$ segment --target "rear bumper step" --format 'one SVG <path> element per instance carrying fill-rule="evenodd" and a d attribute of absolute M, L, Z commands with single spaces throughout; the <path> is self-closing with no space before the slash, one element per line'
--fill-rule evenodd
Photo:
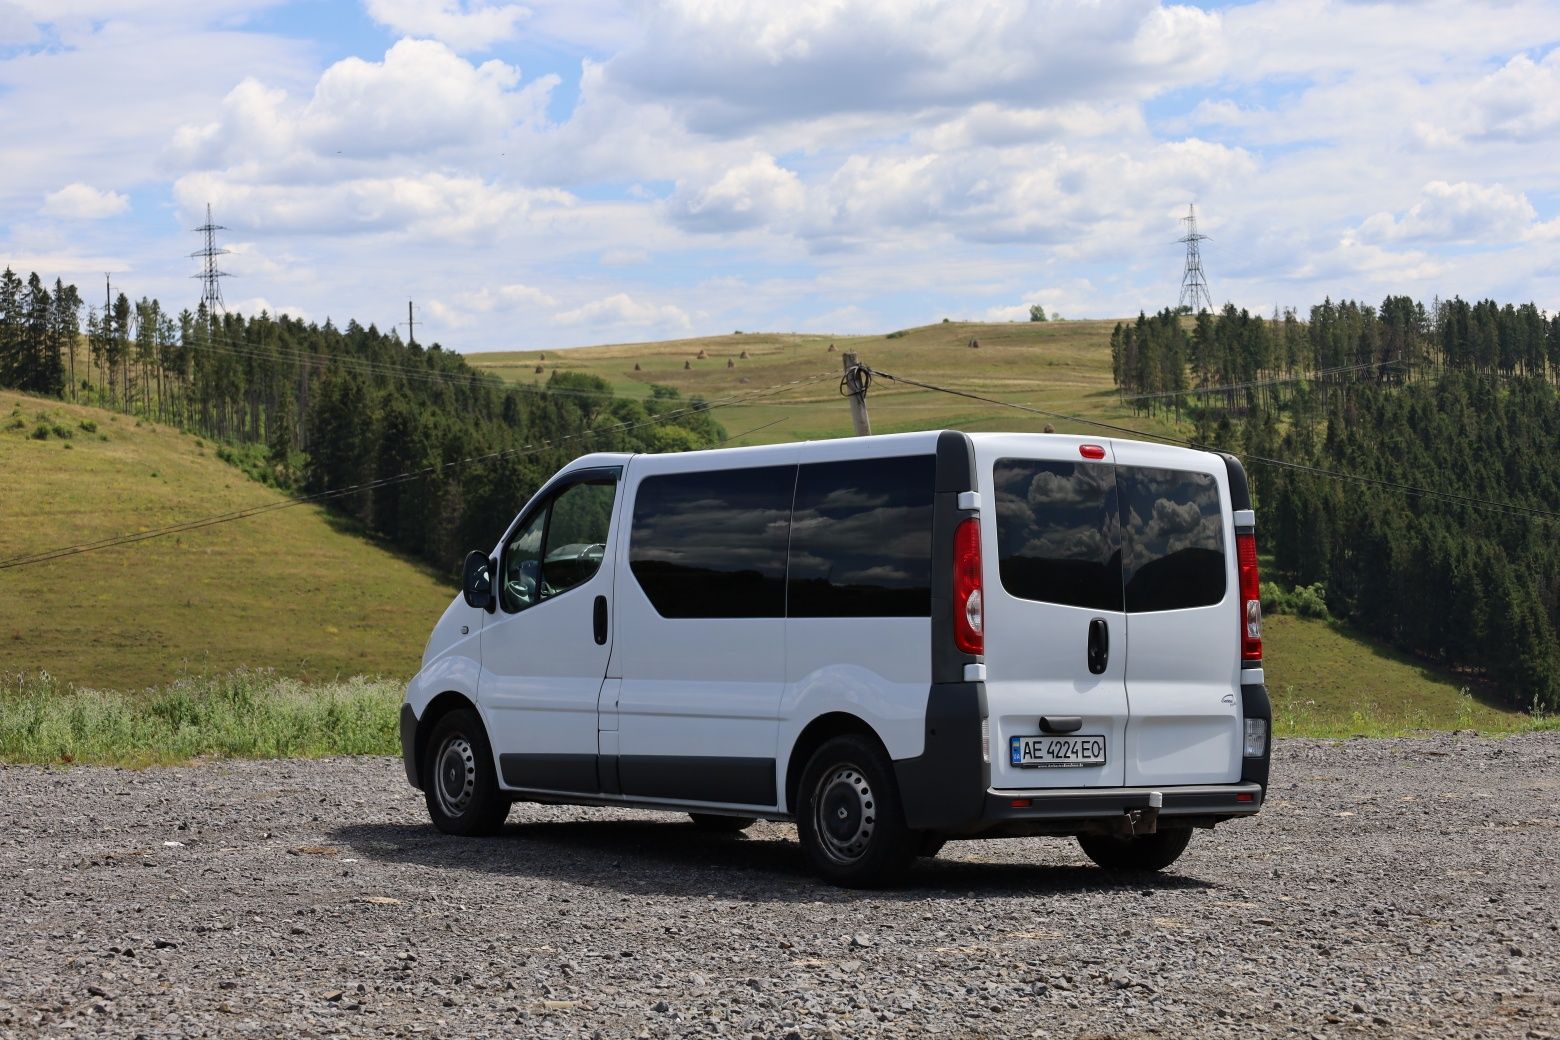
<path fill-rule="evenodd" d="M 981 820 L 971 833 L 994 831 L 1011 834 L 1098 831 L 1132 834 L 1153 833 L 1158 825 L 1210 825 L 1224 819 L 1255 814 L 1261 807 L 1264 791 L 1261 785 L 1249 782 L 1231 784 L 1152 788 L 1051 789 L 988 789 Z"/>

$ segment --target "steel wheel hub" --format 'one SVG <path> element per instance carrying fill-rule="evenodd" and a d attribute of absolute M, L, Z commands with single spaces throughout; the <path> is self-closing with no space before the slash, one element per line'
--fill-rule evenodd
<path fill-rule="evenodd" d="M 837 863 L 850 863 L 859 859 L 869 847 L 876 823 L 876 801 L 867 779 L 855 765 L 843 764 L 825 774 L 816 788 L 813 800 L 814 828 L 827 855 Z"/>
<path fill-rule="evenodd" d="M 434 778 L 435 790 L 441 808 L 449 817 L 457 817 L 463 814 L 470 805 L 476 789 L 476 759 L 472 744 L 463 736 L 457 734 L 448 738 L 440 749 Z"/>

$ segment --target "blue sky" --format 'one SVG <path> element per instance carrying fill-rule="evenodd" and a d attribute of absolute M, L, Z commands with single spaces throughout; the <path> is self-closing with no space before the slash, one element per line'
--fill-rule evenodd
<path fill-rule="evenodd" d="M 0 263 L 77 283 L 96 302 L 104 280 L 177 309 L 198 300 L 191 229 L 210 202 L 225 232 L 228 307 L 391 325 L 415 298 L 426 337 L 460 350 L 546 347 L 745 330 L 871 332 L 951 318 L 1018 320 L 1035 301 L 1069 317 L 1116 317 L 1175 303 L 1180 274 L 1179 217 L 1197 201 L 1214 299 L 1264 311 L 1342 297 L 1486 295 L 1560 309 L 1560 21 L 1552 2 L 1392 4 L 1275 0 L 1190 7 L 1143 1 L 958 0 L 492 0 L 210 0 L 0 0 Z"/>

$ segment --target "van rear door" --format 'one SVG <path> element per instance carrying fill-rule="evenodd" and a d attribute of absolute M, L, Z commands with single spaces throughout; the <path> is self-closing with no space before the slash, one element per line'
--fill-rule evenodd
<path fill-rule="evenodd" d="M 1213 454 L 1120 439 L 1113 443 L 1121 517 L 1125 614 L 1125 682 L 1131 710 L 1124 749 L 1125 783 L 1130 786 L 1164 786 L 1235 782 L 1241 777 L 1241 710 L 1238 587 L 1228 477 L 1223 460 Z"/>
<path fill-rule="evenodd" d="M 1126 680 L 1126 616 L 1123 611 L 1117 489 L 1110 443 L 1063 436 L 979 436 L 975 441 L 983 491 L 982 516 L 986 680 L 992 787 L 998 789 L 1121 786 L 1125 777 L 1125 739 L 1128 710 Z"/>

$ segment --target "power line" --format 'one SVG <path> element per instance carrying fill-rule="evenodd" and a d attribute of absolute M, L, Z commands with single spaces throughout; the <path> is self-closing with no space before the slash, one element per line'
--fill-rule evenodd
<path fill-rule="evenodd" d="M 331 489 L 267 504 L 194 519 L 151 530 L 103 538 L 11 557 L 0 561 L 0 570 L 47 562 L 101 549 L 139 542 L 226 523 L 266 513 L 365 492 L 418 479 L 460 466 L 508 457 L 528 457 L 581 438 L 628 432 L 694 413 L 747 402 L 754 399 L 776 395 L 796 386 L 831 378 L 831 375 L 815 375 L 774 385 L 723 400 L 693 405 L 660 414 L 639 422 L 625 422 L 589 430 L 559 438 L 459 459 L 341 488 Z"/>
<path fill-rule="evenodd" d="M 1243 459 L 1267 466 L 1286 469 L 1398 491 L 1413 496 L 1452 502 L 1530 519 L 1560 520 L 1560 512 L 1539 508 L 1499 502 L 1392 481 L 1248 453 L 1241 453 Z M 985 403 L 1037 414 L 1055 419 L 1098 427 L 1136 438 L 1145 438 L 1206 451 L 1214 449 L 1185 438 L 1136 430 L 1106 422 L 1057 412 L 948 387 L 923 382 L 878 370 L 872 370 L 873 376 Z"/>
<path fill-rule="evenodd" d="M 1215 385 L 1183 390 L 1175 390 L 1124 396 L 1119 400 L 1132 401 L 1167 398 L 1203 394 L 1211 394 L 1312 380 L 1327 376 L 1365 369 L 1407 364 L 1396 360 L 1384 362 L 1368 362 L 1319 370 L 1290 377 L 1281 377 L 1230 384 Z"/>

